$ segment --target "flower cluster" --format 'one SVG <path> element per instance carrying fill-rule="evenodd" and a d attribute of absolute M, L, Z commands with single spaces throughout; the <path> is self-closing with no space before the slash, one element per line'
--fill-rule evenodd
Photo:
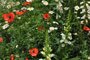
<path fill-rule="evenodd" d="M 62 47 L 65 47 L 65 44 L 67 44 L 71 45 L 73 43 L 69 40 L 72 40 L 72 36 L 71 33 L 68 33 L 67 37 L 64 33 L 61 33 L 62 39 L 63 40 L 60 40 L 61 45 L 62 43 Z"/>
<path fill-rule="evenodd" d="M 90 5 L 89 7 L 90 1 L 85 2 L 81 1 L 83 2 L 80 2 L 80 6 L 78 6 L 78 5 L 74 7 L 75 11 L 75 12 L 77 15 L 80 10 L 81 10 L 80 14 L 83 16 L 77 16 L 77 20 L 78 19 L 86 20 L 84 19 L 90 19 Z"/>
<path fill-rule="evenodd" d="M 69 0 L 51 0 L 53 1 L 45 0 L 19 0 L 21 1 L 13 0 L 9 0 L 11 1 L 5 0 L 1 0 L 0 3 L 0 40 L 0 49 L 1 47 L 0 52 L 1 50 L 0 56 L 0 60 L 9 60 L 7 59 L 14 60 L 31 60 L 29 59 L 38 60 L 67 60 L 71 58 L 72 59 L 70 60 L 74 60 L 72 58 L 77 58 L 78 55 L 83 55 L 79 57 L 81 58 L 84 57 L 90 59 L 90 57 L 87 57 L 87 54 L 84 55 L 84 53 L 87 53 L 88 49 L 87 45 L 90 43 L 89 41 L 90 31 L 90 27 L 89 23 L 90 17 L 90 1 L 85 1 L 87 0 L 82 1 L 74 0 L 75 1 Z M 86 33 L 89 32 L 88 34 Z M 77 60 L 79 59 L 74 59 Z M 69 45 L 69 49 L 68 47 Z M 84 48 L 82 48 L 83 46 Z M 71 5 L 72 4 L 74 5 Z M 79 49 L 80 48 L 82 49 Z M 77 50 L 74 50 L 75 49 Z M 84 50 L 85 49 L 85 52 Z M 9 51 L 10 50 L 12 51 Z"/>
<path fill-rule="evenodd" d="M 2 27 L 3 30 L 9 30 L 11 27 L 10 27 L 12 24 L 14 24 L 14 22 L 16 22 L 16 19 L 19 19 L 19 20 L 22 19 L 22 16 L 24 16 L 26 14 L 34 10 L 35 8 L 34 7 L 31 7 L 32 5 L 31 5 L 34 2 L 34 0 L 26 0 L 26 1 L 24 1 L 22 4 L 21 2 L 17 1 L 17 2 L 13 2 L 12 0 L 11 2 L 6 1 L 6 2 L 3 4 L 3 2 L 1 4 L 3 4 L 2 6 L 4 6 L 6 9 L 10 9 L 13 8 L 13 10 L 6 12 L 5 13 L 2 13 L 2 18 L 4 18 L 2 20 L 4 20 L 4 23 L 0 25 L 4 25 Z M 43 21 L 45 21 L 47 24 L 48 25 L 49 22 L 51 24 L 50 22 L 50 19 L 51 19 L 52 15 L 54 14 L 54 11 L 51 10 L 42 14 L 42 17 L 41 18 L 43 19 Z M 39 54 L 39 49 L 38 48 L 32 48 L 32 49 L 29 49 L 29 53 L 32 57 L 36 57 Z M 13 53 L 10 55 L 10 60 L 14 60 L 16 57 L 21 57 L 19 55 L 14 55 Z M 49 2 L 44 0 L 41 1 L 42 4 L 45 6 L 48 6 L 49 5 Z M 45 28 L 44 26 L 40 26 L 38 27 L 38 31 L 44 30 Z M 50 31 L 57 30 L 58 28 L 57 27 L 54 28 L 54 27 L 51 27 L 49 28 Z M 0 37 L 0 43 L 3 43 L 3 37 Z M 18 9 L 17 8 L 15 9 L 14 7 L 20 6 L 21 5 L 22 7 Z M 19 48 L 19 45 L 18 44 L 15 46 L 17 50 Z M 58 24 L 58 22 L 53 21 L 53 24 Z M 26 56 L 26 60 L 30 59 Z M 7 4 L 6 3 L 7 2 Z M 7 29 L 7 28 L 9 28 Z M 46 52 L 45 53 L 46 54 Z M 6 4 L 6 5 L 5 5 Z M 4 5 L 5 5 L 5 6 Z M 4 40 L 5 41 L 5 40 Z M 48 57 L 47 58 L 48 58 Z"/>

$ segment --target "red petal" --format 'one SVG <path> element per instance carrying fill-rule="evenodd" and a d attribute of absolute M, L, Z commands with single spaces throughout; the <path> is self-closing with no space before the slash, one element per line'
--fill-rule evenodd
<path fill-rule="evenodd" d="M 13 22 L 15 17 L 15 14 L 12 12 L 11 12 L 7 14 L 3 14 L 2 16 L 6 22 L 7 21 L 9 23 Z"/>
<path fill-rule="evenodd" d="M 1 36 L 0 38 L 0 43 L 4 42 L 3 41 L 3 38 Z"/>
<path fill-rule="evenodd" d="M 51 16 L 47 13 L 43 15 L 44 20 L 45 19 L 47 19 Z"/>
<path fill-rule="evenodd" d="M 83 30 L 88 31 L 90 31 L 90 28 L 86 26 L 85 27 L 84 25 Z"/>
<path fill-rule="evenodd" d="M 39 51 L 37 48 L 33 48 L 29 50 L 30 55 L 33 56 L 37 56 Z"/>
<path fill-rule="evenodd" d="M 10 60 L 15 60 L 13 53 L 12 55 L 11 53 Z"/>
<path fill-rule="evenodd" d="M 3 14 L 2 18 L 3 16 L 4 20 L 8 21 L 6 20 L 10 19 L 8 17 L 7 18 L 8 14 Z"/>

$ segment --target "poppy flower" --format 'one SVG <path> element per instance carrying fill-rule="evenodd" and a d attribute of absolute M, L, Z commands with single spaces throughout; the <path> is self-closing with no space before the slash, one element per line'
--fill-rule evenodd
<path fill-rule="evenodd" d="M 9 23 L 13 22 L 15 17 L 15 14 L 13 12 L 9 12 L 11 13 L 3 14 L 2 16 L 6 22 L 7 21 Z"/>
<path fill-rule="evenodd" d="M 25 2 L 21 5 L 25 6 L 29 5 L 31 2 Z"/>
<path fill-rule="evenodd" d="M 3 41 L 3 38 L 1 36 L 0 38 L 0 43 L 4 42 Z"/>
<path fill-rule="evenodd" d="M 13 53 L 12 55 L 11 53 L 10 60 L 15 60 Z"/>
<path fill-rule="evenodd" d="M 43 16 L 44 19 L 49 19 L 50 17 L 51 16 L 47 13 L 43 14 Z"/>
<path fill-rule="evenodd" d="M 16 15 L 22 15 L 26 12 L 28 11 L 26 10 L 22 10 L 20 11 L 16 11 Z"/>
<path fill-rule="evenodd" d="M 39 51 L 38 48 L 33 48 L 29 50 L 29 54 L 34 57 L 38 55 Z"/>
<path fill-rule="evenodd" d="M 84 26 L 83 29 L 85 31 L 90 31 L 90 28 L 86 26 Z"/>

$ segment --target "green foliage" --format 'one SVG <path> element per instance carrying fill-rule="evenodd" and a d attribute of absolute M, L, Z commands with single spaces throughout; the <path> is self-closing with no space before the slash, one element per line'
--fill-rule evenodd
<path fill-rule="evenodd" d="M 27 0 L 0 0 L 0 37 L 4 38 L 2 44 L 0 41 L 0 59 L 3 60 L 8 60 L 10 59 L 10 55 L 13 54 L 15 55 L 15 60 L 25 60 L 26 56 L 27 57 L 31 60 L 38 60 L 42 58 L 44 60 L 44 59 L 49 60 L 87 60 L 90 55 L 89 52 L 90 54 L 90 31 L 83 31 L 83 26 L 87 26 L 90 27 L 90 19 L 88 18 L 88 14 L 87 9 L 88 9 L 86 5 L 87 3 L 90 7 L 90 1 L 86 0 L 58 0 L 57 2 L 54 0 L 44 0 L 46 1 L 50 4 L 46 5 L 44 5 L 41 0 L 33 0 L 30 5 L 24 6 L 21 5 Z M 15 20 L 11 23 L 10 24 L 6 22 L 5 21 L 2 16 L 4 13 L 14 12 L 15 16 Z M 39 49 L 39 53 L 38 56 L 34 57 L 32 57 L 29 53 L 29 49 L 33 48 L 35 47 Z M 27 8 L 31 8 L 32 7 L 35 9 L 30 11 L 29 11 L 24 14 L 20 16 L 16 14 L 17 9 L 18 10 L 22 10 L 24 8 L 29 9 Z M 55 13 L 51 14 L 49 13 L 50 16 L 48 20 L 47 18 L 46 21 L 43 17 L 44 14 L 49 12 L 49 11 L 53 11 Z M 5 29 L 3 29 L 3 27 L 5 24 L 9 24 L 9 27 Z M 12 2 L 14 3 L 12 7 L 8 6 Z M 85 13 L 81 14 L 80 11 L 81 13 L 83 9 L 85 9 Z M 87 16 L 83 19 L 81 19 L 83 15 Z M 78 6 L 79 8 L 78 10 L 76 9 L 75 11 L 75 7 Z M 79 7 L 83 6 L 85 7 L 82 9 Z M 83 24 L 81 24 L 81 21 L 83 21 Z M 21 4 L 16 4 L 18 2 Z M 79 3 L 84 2 L 81 4 Z M 86 22 L 87 20 L 88 22 L 88 23 Z M 54 54 L 53 55 L 53 56 L 50 55 Z M 40 53 L 43 52 L 42 54 Z M 51 31 L 50 29 L 51 27 Z M 78 18 L 79 17 L 81 18 Z"/>

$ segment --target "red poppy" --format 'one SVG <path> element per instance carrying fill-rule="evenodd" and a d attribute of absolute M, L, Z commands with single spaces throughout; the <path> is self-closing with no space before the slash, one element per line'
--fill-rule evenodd
<path fill-rule="evenodd" d="M 22 10 L 20 11 L 16 11 L 16 15 L 22 15 L 26 12 L 28 11 L 26 10 Z"/>
<path fill-rule="evenodd" d="M 83 29 L 85 31 L 90 31 L 90 28 L 86 26 L 84 26 Z"/>
<path fill-rule="evenodd" d="M 4 42 L 3 41 L 3 38 L 1 36 L 0 38 L 0 43 Z"/>
<path fill-rule="evenodd" d="M 25 60 L 29 60 L 27 56 Z"/>
<path fill-rule="evenodd" d="M 50 15 L 48 13 L 44 13 L 46 14 L 43 14 L 43 18 L 46 19 L 50 18 Z"/>
<path fill-rule="evenodd" d="M 21 5 L 25 6 L 29 5 L 31 2 L 25 2 Z"/>
<path fill-rule="evenodd" d="M 13 53 L 12 55 L 11 53 L 10 60 L 15 60 Z"/>
<path fill-rule="evenodd" d="M 11 13 L 3 14 L 2 16 L 6 22 L 7 21 L 9 23 L 13 22 L 15 17 L 15 14 L 13 12 L 9 12 Z"/>
<path fill-rule="evenodd" d="M 29 54 L 32 56 L 34 56 L 34 57 L 38 55 L 39 51 L 38 48 L 33 48 L 29 50 Z"/>

